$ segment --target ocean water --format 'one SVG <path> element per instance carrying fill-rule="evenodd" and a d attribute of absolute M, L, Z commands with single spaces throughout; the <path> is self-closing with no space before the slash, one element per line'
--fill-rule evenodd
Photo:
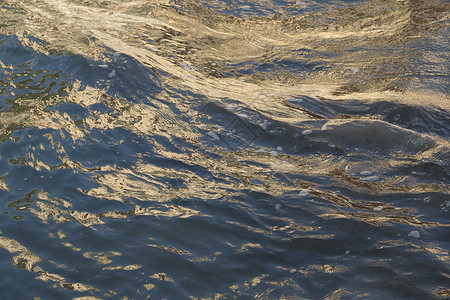
<path fill-rule="evenodd" d="M 440 299 L 450 298 L 450 230 L 449 225 L 450 190 L 449 1 L 439 0 L 341 0 L 337 1 L 229 0 L 2 0 L 0 6 L 0 299 Z"/>

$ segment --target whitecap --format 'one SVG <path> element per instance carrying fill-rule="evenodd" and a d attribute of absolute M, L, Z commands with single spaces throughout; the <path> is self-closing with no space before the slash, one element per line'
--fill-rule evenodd
<path fill-rule="evenodd" d="M 414 230 L 415 231 L 412 231 L 408 233 L 408 237 L 420 238 L 420 233 L 418 231 Z"/>
<path fill-rule="evenodd" d="M 368 176 L 374 173 L 371 171 L 364 171 L 360 173 L 362 174 L 360 175 L 364 176 Z"/>
<path fill-rule="evenodd" d="M 208 135 L 214 139 L 215 140 L 219 140 L 220 139 L 218 135 L 215 133 L 211 131 L 207 133 L 209 134 Z"/>
<path fill-rule="evenodd" d="M 108 74 L 108 78 L 113 78 L 117 75 L 116 74 L 115 70 L 113 70 Z"/>
<path fill-rule="evenodd" d="M 300 191 L 299 194 L 300 197 L 308 197 L 310 194 L 309 190 L 305 189 L 304 189 Z"/>
<path fill-rule="evenodd" d="M 361 181 L 370 182 L 374 182 L 379 180 L 380 178 L 377 176 L 368 176 L 370 177 L 360 178 Z"/>

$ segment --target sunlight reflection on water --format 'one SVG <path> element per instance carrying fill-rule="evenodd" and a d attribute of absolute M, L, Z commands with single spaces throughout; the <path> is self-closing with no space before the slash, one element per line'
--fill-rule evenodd
<path fill-rule="evenodd" d="M 448 297 L 448 220 L 450 175 L 448 78 L 447 69 L 448 2 L 434 1 L 297 2 L 293 1 L 134 1 L 8 0 L 2 2 L 0 28 L 0 242 L 2 272 L 1 295 L 7 298 L 61 299 L 81 297 L 207 299 L 250 298 L 272 299 L 369 298 L 423 298 Z"/>

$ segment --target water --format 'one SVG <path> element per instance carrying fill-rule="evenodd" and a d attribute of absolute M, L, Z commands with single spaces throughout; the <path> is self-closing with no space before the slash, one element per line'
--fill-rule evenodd
<path fill-rule="evenodd" d="M 0 0 L 0 294 L 2 299 L 163 299 L 437 299 L 450 297 L 449 246 L 450 121 L 448 1 L 395 1 L 196 1 Z"/>

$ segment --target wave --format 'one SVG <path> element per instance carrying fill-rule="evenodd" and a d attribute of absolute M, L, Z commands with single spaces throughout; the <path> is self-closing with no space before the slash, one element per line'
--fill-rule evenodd
<path fill-rule="evenodd" d="M 6 276 L 0 283 L 6 296 L 57 298 L 77 297 L 236 298 L 334 298 L 357 297 L 384 298 L 422 298 L 445 297 L 448 265 L 447 219 L 450 169 L 448 96 L 442 79 L 446 76 L 442 63 L 448 4 L 440 1 L 289 2 L 285 1 L 236 2 L 222 1 L 130 1 L 8 0 L 2 2 L 0 28 L 0 245 L 6 254 L 0 261 Z M 437 47 L 425 46 L 432 40 Z M 31 284 L 23 290 L 22 282 Z"/>

